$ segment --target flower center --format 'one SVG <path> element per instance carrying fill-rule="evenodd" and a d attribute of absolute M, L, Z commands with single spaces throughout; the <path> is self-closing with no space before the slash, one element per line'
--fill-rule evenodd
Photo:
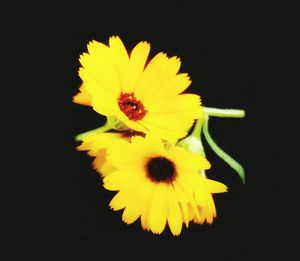
<path fill-rule="evenodd" d="M 158 181 L 172 182 L 175 177 L 176 173 L 175 171 L 174 164 L 170 161 L 167 159 L 163 157 L 155 157 L 157 158 L 152 158 L 147 164 L 147 168 L 148 174 L 151 180 L 153 181 L 160 182 Z"/>
<path fill-rule="evenodd" d="M 147 112 L 144 107 L 141 101 L 137 100 L 134 95 L 133 93 L 121 93 L 118 102 L 119 107 L 124 114 L 131 120 L 135 121 L 139 120 L 143 118 Z"/>

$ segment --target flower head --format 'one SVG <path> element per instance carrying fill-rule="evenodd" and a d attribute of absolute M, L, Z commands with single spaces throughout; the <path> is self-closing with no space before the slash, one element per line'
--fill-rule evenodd
<path fill-rule="evenodd" d="M 110 37 L 108 46 L 95 41 L 90 42 L 87 47 L 89 53 L 83 53 L 80 57 L 81 66 L 79 73 L 83 83 L 78 94 L 73 99 L 74 102 L 86 105 L 92 106 L 95 111 L 108 117 L 112 116 L 118 119 L 125 124 L 128 128 L 145 133 L 150 132 L 166 140 L 174 141 L 186 135 L 194 120 L 203 116 L 203 111 L 200 105 L 200 96 L 193 94 L 182 94 L 191 83 L 189 76 L 185 73 L 178 73 L 180 68 L 181 62 L 177 57 L 168 58 L 165 53 L 160 52 L 153 59 L 147 63 L 148 56 L 150 51 L 150 45 L 146 42 L 141 42 L 134 47 L 129 55 L 119 37 Z"/>
<path fill-rule="evenodd" d="M 106 189 L 118 192 L 109 204 L 115 210 L 124 209 L 122 218 L 125 223 L 129 224 L 135 222 L 140 216 L 143 229 L 152 231 L 153 233 L 160 234 L 168 223 L 171 232 L 175 235 L 180 235 L 183 222 L 187 227 L 191 220 L 200 223 L 206 222 L 211 223 L 216 215 L 216 211 L 212 195 L 212 193 L 219 193 L 224 192 L 228 189 L 224 184 L 208 179 L 199 175 L 198 171 L 210 168 L 210 164 L 203 156 L 190 153 L 179 147 L 171 145 L 166 146 L 160 139 L 152 135 L 146 135 L 146 137 L 137 136 L 131 137 L 131 143 L 123 140 L 112 143 L 108 150 L 107 159 L 110 164 L 115 168 L 110 174 L 104 178 L 104 186 Z"/>

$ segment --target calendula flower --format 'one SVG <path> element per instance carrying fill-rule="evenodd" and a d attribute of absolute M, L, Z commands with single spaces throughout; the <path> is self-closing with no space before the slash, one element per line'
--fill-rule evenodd
<path fill-rule="evenodd" d="M 118 191 L 110 203 L 111 209 L 118 210 L 124 209 L 122 218 L 125 223 L 130 224 L 137 220 L 140 216 L 143 229 L 158 234 L 162 233 L 167 223 L 174 236 L 181 233 L 183 222 L 187 226 L 192 219 L 196 222 L 203 223 L 206 219 L 207 223 L 211 223 L 216 215 L 216 211 L 212 195 L 214 193 L 226 192 L 227 188 L 224 184 L 211 180 L 199 175 L 198 171 L 210 168 L 210 163 L 206 160 L 204 156 L 190 153 L 177 146 L 163 143 L 158 137 L 149 134 L 144 138 L 140 136 L 135 136 L 131 138 L 131 143 L 123 140 L 112 143 L 108 150 L 107 160 L 116 169 L 104 178 L 104 187 L 109 190 Z"/>
<path fill-rule="evenodd" d="M 74 102 L 85 105 L 92 106 L 94 110 L 100 114 L 117 119 L 131 129 L 141 132 L 146 133 L 150 132 L 166 140 L 174 141 L 184 136 L 192 125 L 195 119 L 203 117 L 203 111 L 200 105 L 200 96 L 193 94 L 181 94 L 187 89 L 191 82 L 187 73 L 178 73 L 181 65 L 180 59 L 176 57 L 168 58 L 167 55 L 161 52 L 156 55 L 151 61 L 147 62 L 150 49 L 150 44 L 146 42 L 141 42 L 134 47 L 129 55 L 119 37 L 110 37 L 108 46 L 96 41 L 92 41 L 87 45 L 88 53 L 83 53 L 80 57 L 80 61 L 82 66 L 79 70 L 79 74 L 83 82 L 79 92 L 73 99 Z"/>

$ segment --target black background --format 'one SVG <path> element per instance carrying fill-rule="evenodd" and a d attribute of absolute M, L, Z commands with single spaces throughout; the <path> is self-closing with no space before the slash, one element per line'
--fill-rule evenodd
<path fill-rule="evenodd" d="M 227 0 L 220 4 L 213 2 L 201 2 L 193 5 L 185 1 L 166 4 L 141 1 L 135 4 L 99 1 L 92 2 L 41 2 L 26 1 L 17 4 L 13 1 L 0 1 L 1 57 L 2 152 L 4 161 L 1 172 L 4 195 L 1 214 L 4 218 L 2 232 L 4 251 L 2 260 L 78 260 L 144 260 L 287 260 L 298 257 L 296 251 L 297 237 L 292 236 L 298 227 L 299 215 L 296 201 L 298 168 L 293 167 L 298 155 L 294 150 L 298 129 L 298 117 L 293 117 L 292 112 L 298 111 L 296 91 L 296 63 L 299 56 L 299 29 L 293 8 L 263 6 L 237 5 Z M 90 165 L 91 159 L 82 152 L 77 152 L 74 137 L 78 133 L 100 126 L 104 119 L 89 108 L 71 103 L 72 97 L 76 92 L 81 82 L 77 74 L 79 54 L 86 50 L 86 44 L 93 39 L 106 43 L 110 35 L 119 35 L 129 50 L 142 39 L 151 43 L 151 58 L 160 50 L 182 58 L 182 72 L 188 72 L 193 80 L 190 91 L 201 94 L 204 106 L 245 109 L 248 116 L 244 119 L 210 119 L 211 134 L 224 149 L 244 165 L 246 172 L 246 185 L 242 185 L 237 175 L 206 146 L 206 153 L 213 166 L 208 173 L 209 177 L 223 182 L 229 186 L 229 192 L 215 196 L 218 216 L 212 225 L 190 225 L 189 229 L 184 229 L 180 237 L 173 237 L 167 228 L 160 237 L 143 231 L 139 223 L 128 226 L 121 222 L 121 212 L 110 211 L 108 204 L 114 193 L 106 191 L 101 187 L 101 180 Z"/>

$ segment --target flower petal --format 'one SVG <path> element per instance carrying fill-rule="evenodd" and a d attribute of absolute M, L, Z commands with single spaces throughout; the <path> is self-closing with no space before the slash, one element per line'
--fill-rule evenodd
<path fill-rule="evenodd" d="M 102 177 L 104 177 L 108 175 L 114 171 L 116 170 L 115 167 L 106 160 L 106 150 L 100 150 L 100 152 L 98 152 L 98 154 L 95 158 L 92 163 L 93 168 L 98 172 L 100 173 Z"/>
<path fill-rule="evenodd" d="M 168 223 L 171 231 L 173 235 L 177 236 L 178 235 L 181 233 L 182 225 L 182 218 L 180 209 L 179 204 L 176 198 L 175 194 L 174 189 L 172 186 L 168 186 L 169 205 L 168 218 Z"/>
<path fill-rule="evenodd" d="M 91 106 L 92 101 L 92 97 L 88 92 L 84 86 L 83 83 L 79 89 L 79 93 L 76 94 L 73 98 L 73 102 L 76 103 L 83 105 L 90 106 Z"/>
<path fill-rule="evenodd" d="M 113 59 L 119 79 L 120 84 L 122 92 L 126 92 L 131 83 L 130 80 L 130 76 L 129 57 L 127 51 L 123 43 L 119 37 L 117 36 L 111 36 L 109 40 L 109 44 Z"/>
<path fill-rule="evenodd" d="M 168 157 L 170 157 L 176 164 L 178 168 L 188 169 L 199 170 L 205 170 L 210 168 L 210 164 L 204 156 L 187 152 L 182 148 L 175 146 L 173 146 L 168 152 Z"/>
<path fill-rule="evenodd" d="M 155 189 L 153 198 L 150 213 L 149 211 L 150 225 L 151 230 L 153 233 L 160 234 L 164 229 L 166 224 L 168 211 L 168 185 L 164 183 L 160 182 L 155 186 Z"/>
<path fill-rule="evenodd" d="M 150 51 L 150 44 L 146 42 L 141 42 L 135 46 L 131 53 L 130 58 L 130 63 L 129 61 L 130 67 L 130 82 L 128 86 L 124 86 L 122 90 L 126 93 L 126 92 L 129 93 L 133 92 L 136 86 L 138 81 L 144 70 L 145 64 Z"/>
<path fill-rule="evenodd" d="M 189 77 L 187 73 L 182 73 L 174 76 L 170 81 L 166 82 L 164 88 L 161 88 L 158 92 L 158 96 L 167 96 L 172 95 L 179 94 L 186 90 L 189 86 L 191 83 L 190 77 Z"/>

